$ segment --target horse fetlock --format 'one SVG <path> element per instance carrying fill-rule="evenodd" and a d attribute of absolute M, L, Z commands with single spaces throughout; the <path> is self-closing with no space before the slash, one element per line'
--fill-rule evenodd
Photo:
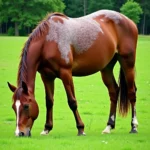
<path fill-rule="evenodd" d="M 68 103 L 71 110 L 74 111 L 77 109 L 77 102 L 74 100 L 69 100 Z"/>
<path fill-rule="evenodd" d="M 130 133 L 138 133 L 137 130 L 138 126 L 138 122 L 136 118 L 137 117 L 134 117 L 131 123 L 132 128 L 131 129 Z"/>
<path fill-rule="evenodd" d="M 45 132 L 47 130 L 51 131 L 49 130 L 52 130 L 53 126 L 52 124 L 45 124 L 45 130 L 44 128 Z"/>
<path fill-rule="evenodd" d="M 49 124 L 45 124 L 45 129 L 39 134 L 44 135 L 48 135 L 50 131 L 51 129 L 52 131 L 53 126 Z"/>
<path fill-rule="evenodd" d="M 79 122 L 81 123 L 77 125 L 77 127 L 80 131 L 80 129 L 84 129 L 84 123 L 83 122 Z"/>
<path fill-rule="evenodd" d="M 115 121 L 109 120 L 107 124 L 107 126 L 110 126 L 112 130 L 113 129 L 115 128 Z"/>
<path fill-rule="evenodd" d="M 137 128 L 137 126 L 132 126 L 132 128 L 130 132 L 131 133 L 138 133 Z"/>
<path fill-rule="evenodd" d="M 84 125 L 79 125 L 81 126 L 77 126 L 78 130 L 78 134 L 76 135 L 81 136 L 83 135 L 84 137 L 86 135 L 84 131 Z"/>
<path fill-rule="evenodd" d="M 86 136 L 86 133 L 84 132 L 78 132 L 78 134 L 76 135 L 81 136 Z"/>

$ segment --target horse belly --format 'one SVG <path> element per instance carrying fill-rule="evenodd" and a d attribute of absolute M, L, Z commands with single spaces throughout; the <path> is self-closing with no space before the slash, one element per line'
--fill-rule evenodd
<path fill-rule="evenodd" d="M 112 48 L 107 46 L 108 45 L 102 46 L 101 47 L 99 43 L 99 46 L 90 48 L 90 49 L 86 51 L 81 54 L 75 54 L 74 56 L 74 60 L 72 70 L 73 75 L 76 76 L 83 76 L 92 74 L 102 70 L 102 69 L 106 67 L 106 65 L 110 62 L 113 57 L 115 53 L 115 49 L 113 46 Z"/>

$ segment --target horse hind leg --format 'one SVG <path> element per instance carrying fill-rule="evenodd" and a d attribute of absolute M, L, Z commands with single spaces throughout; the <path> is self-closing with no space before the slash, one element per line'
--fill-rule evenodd
<path fill-rule="evenodd" d="M 131 129 L 130 133 L 137 133 L 138 121 L 136 115 L 136 99 L 132 101 L 131 102 L 132 116 L 131 115 L 132 119 L 131 124 Z M 135 86 L 135 94 L 137 89 L 135 84 Z"/>
<path fill-rule="evenodd" d="M 126 92 L 127 102 L 129 99 L 131 106 L 132 116 L 131 125 L 131 129 L 130 133 L 137 133 L 138 122 L 136 116 L 136 93 L 135 76 L 135 50 L 131 48 L 127 48 L 125 49 L 125 47 L 120 53 L 119 56 L 119 60 L 122 70 L 123 75 L 124 73 L 124 79 L 126 83 Z M 127 114 L 128 109 L 128 105 L 127 104 L 125 110 L 122 110 L 123 114 Z M 125 50 L 126 50 L 127 51 L 122 51 Z M 124 105 L 124 103 L 121 104 Z M 123 106 L 122 108 L 124 109 Z"/>
<path fill-rule="evenodd" d="M 117 101 L 118 97 L 119 89 L 114 76 L 113 74 L 113 70 L 115 63 L 116 65 L 117 59 L 117 54 L 116 54 L 109 64 L 101 71 L 102 79 L 108 90 L 110 98 L 111 103 L 110 106 L 110 111 L 108 120 L 106 128 L 102 131 L 103 134 L 108 133 L 110 133 L 111 129 L 114 129 L 115 127 L 116 113 Z"/>

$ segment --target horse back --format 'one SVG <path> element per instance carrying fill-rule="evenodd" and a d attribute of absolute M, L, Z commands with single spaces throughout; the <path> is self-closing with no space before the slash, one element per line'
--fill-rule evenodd
<path fill-rule="evenodd" d="M 58 71 L 60 66 L 68 67 L 72 67 L 72 71 L 74 75 L 84 75 L 91 74 L 98 71 L 103 69 L 111 60 L 116 53 L 121 53 L 124 51 L 122 47 L 132 44 L 132 48 L 129 48 L 135 50 L 137 38 L 137 29 L 133 22 L 122 14 L 112 11 L 107 10 L 103 10 L 80 18 L 69 18 L 69 17 L 57 14 L 53 15 L 49 20 L 50 28 L 48 34 L 46 35 L 46 39 L 44 47 L 44 59 L 49 61 L 52 64 L 49 66 L 56 66 Z"/>

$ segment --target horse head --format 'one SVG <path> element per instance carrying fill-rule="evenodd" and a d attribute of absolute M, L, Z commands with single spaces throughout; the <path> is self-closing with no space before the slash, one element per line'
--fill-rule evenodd
<path fill-rule="evenodd" d="M 16 115 L 16 126 L 15 135 L 18 136 L 31 136 L 31 131 L 33 124 L 35 120 L 38 116 L 39 112 L 39 109 L 37 104 L 34 98 L 34 95 L 30 93 L 27 86 L 25 82 L 22 82 L 22 86 L 17 88 L 9 83 L 8 84 L 8 85 L 10 89 L 14 94 L 13 95 L 13 102 L 12 107 Z"/>

